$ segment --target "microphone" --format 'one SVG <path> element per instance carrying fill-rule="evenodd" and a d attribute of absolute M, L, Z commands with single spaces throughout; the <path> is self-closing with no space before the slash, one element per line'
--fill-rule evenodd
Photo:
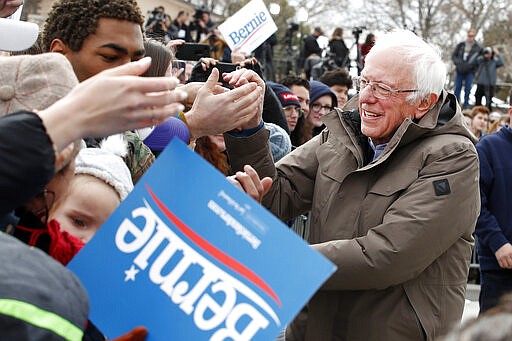
<path fill-rule="evenodd" d="M 153 130 L 143 141 L 152 151 L 159 153 L 164 150 L 171 140 L 176 137 L 183 141 L 184 143 L 188 144 L 190 139 L 190 133 L 185 123 L 178 119 L 174 117 L 170 117 L 160 125 L 156 126 Z"/>

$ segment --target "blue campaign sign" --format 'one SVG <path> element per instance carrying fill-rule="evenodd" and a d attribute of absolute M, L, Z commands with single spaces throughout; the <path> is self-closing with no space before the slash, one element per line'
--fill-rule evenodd
<path fill-rule="evenodd" d="M 68 266 L 81 280 L 88 292 L 91 303 L 90 319 L 109 338 L 124 334 L 136 326 L 145 326 L 148 330 L 148 340 L 272 340 L 291 320 L 335 269 L 333 264 L 309 246 L 264 208 L 226 180 L 224 176 L 175 138 L 139 182 L 130 195 L 112 215 L 96 235 Z"/>

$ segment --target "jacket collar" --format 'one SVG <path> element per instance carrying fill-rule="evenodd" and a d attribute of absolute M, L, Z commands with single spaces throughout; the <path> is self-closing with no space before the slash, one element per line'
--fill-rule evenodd
<path fill-rule="evenodd" d="M 354 96 L 346 103 L 342 109 L 337 108 L 329 113 L 323 116 L 322 120 L 328 129 L 329 137 L 335 139 L 341 144 L 347 147 L 355 157 L 360 168 L 371 160 L 371 155 L 367 152 L 370 148 L 367 137 L 361 133 L 361 122 L 358 109 L 358 100 L 357 96 Z"/>

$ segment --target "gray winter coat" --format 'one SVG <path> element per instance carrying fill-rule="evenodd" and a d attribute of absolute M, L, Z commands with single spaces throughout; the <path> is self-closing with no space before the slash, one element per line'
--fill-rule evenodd
<path fill-rule="evenodd" d="M 488 85 L 495 86 L 497 81 L 497 69 L 503 66 L 504 62 L 501 55 L 493 55 L 492 59 L 487 59 L 483 56 L 479 56 L 475 58 L 473 58 L 472 62 L 474 65 L 478 65 L 478 71 L 477 76 L 476 83 L 480 85 Z"/>

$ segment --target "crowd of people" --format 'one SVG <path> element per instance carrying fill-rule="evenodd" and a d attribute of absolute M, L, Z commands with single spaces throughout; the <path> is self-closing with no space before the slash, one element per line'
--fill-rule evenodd
<path fill-rule="evenodd" d="M 326 72 L 338 68 L 343 68 L 349 70 L 353 67 L 357 70 L 357 75 L 359 75 L 364 65 L 365 58 L 375 43 L 375 36 L 372 32 L 367 34 L 364 42 L 359 44 L 359 36 L 362 31 L 362 28 L 354 28 L 352 33 L 355 41 L 353 46 L 356 46 L 356 56 L 351 56 L 351 48 L 347 47 L 344 37 L 344 30 L 340 27 L 336 27 L 333 31 L 326 47 L 321 47 L 318 41 L 319 37 L 325 36 L 322 27 L 315 27 L 311 34 L 306 36 L 300 54 L 298 63 L 299 69 L 303 70 L 306 79 L 311 80 L 317 80 Z"/>
<path fill-rule="evenodd" d="M 479 49 L 471 30 L 466 41 L 453 52 L 457 71 L 455 95 L 445 90 L 446 67 L 437 48 L 405 29 L 366 38 L 364 65 L 358 78 L 349 74 L 348 53 L 341 28 L 335 28 L 330 44 L 337 67 L 321 74 L 318 79 L 290 74 L 274 82 L 266 78 L 257 58 L 229 55 L 241 67 L 236 71 L 220 74 L 216 67 L 221 57 L 203 58 L 192 67 L 174 63 L 174 47 L 193 38 L 188 13 L 180 12 L 174 21 L 160 6 L 145 20 L 134 0 L 59 0 L 54 3 L 37 43 L 28 49 L 0 57 L 0 127 L 4 161 L 0 169 L 0 250 L 4 255 L 0 293 L 0 338 L 19 340 L 67 339 L 104 340 L 103 334 L 89 319 L 89 302 L 82 284 L 64 266 L 87 244 L 109 216 L 126 197 L 172 138 L 180 138 L 238 187 L 266 207 L 338 267 L 336 272 L 314 295 L 280 337 L 289 340 L 435 340 L 447 334 L 469 333 L 456 327 L 461 319 L 475 229 L 482 273 L 481 313 L 494 308 L 502 295 L 512 289 L 509 279 L 512 266 L 512 218 L 506 205 L 512 189 L 506 157 L 512 137 L 507 116 L 490 111 L 489 105 L 462 110 L 459 99 L 461 84 L 473 81 L 475 71 L 482 95 L 493 94 L 487 82 L 496 83 L 495 69 L 503 64 L 498 49 Z M 208 40 L 216 32 L 207 11 L 197 16 L 196 41 Z M 305 62 L 319 52 L 316 38 L 324 32 L 318 26 L 306 41 Z M 122 340 L 144 340 L 147 330 L 135 326 Z M 37 307 L 40 321 L 18 311 L 26 306 Z M 12 13 L 5 0 L 0 0 L 0 12 L 4 17 Z M 70 328 L 58 328 L 55 317 Z M 358 94 L 348 96 L 354 85 Z"/>
<path fill-rule="evenodd" d="M 192 15 L 188 11 L 180 10 L 173 21 L 171 15 L 167 14 L 163 6 L 157 6 L 153 11 L 149 12 L 144 27 L 146 31 L 146 36 L 167 42 L 170 40 L 180 39 L 189 42 L 199 42 L 204 41 L 213 30 L 216 25 L 211 19 L 209 10 L 197 9 Z"/>
<path fill-rule="evenodd" d="M 486 98 L 486 105 L 492 112 L 492 102 L 495 92 L 497 80 L 497 69 L 503 66 L 504 62 L 497 48 L 489 46 L 483 48 L 475 39 L 477 32 L 473 27 L 467 31 L 467 39 L 457 45 L 452 54 L 452 60 L 455 66 L 455 77 L 454 92 L 459 102 L 462 103 L 464 109 L 470 108 L 469 98 L 471 93 L 476 74 L 476 81 L 477 87 L 474 94 L 475 98 L 475 105 L 480 106 L 482 103 L 482 97 Z M 460 96 L 464 85 L 464 95 L 463 102 L 460 101 Z"/>

